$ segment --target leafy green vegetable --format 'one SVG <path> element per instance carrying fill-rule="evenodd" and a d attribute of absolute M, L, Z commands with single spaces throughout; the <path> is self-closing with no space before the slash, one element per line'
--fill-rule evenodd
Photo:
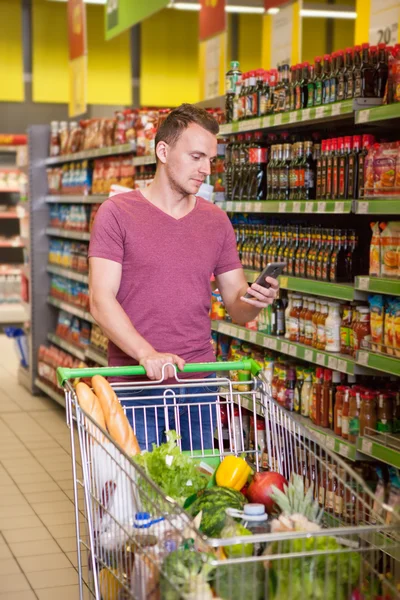
<path fill-rule="evenodd" d="M 209 562 L 216 557 L 211 554 L 197 552 L 193 550 L 179 549 L 168 554 L 164 560 L 161 571 L 160 588 L 162 600 L 197 600 L 200 598 L 203 600 L 212 600 L 212 593 L 208 582 L 212 576 L 215 567 Z"/>
<path fill-rule="evenodd" d="M 167 438 L 167 442 L 157 447 L 154 443 L 152 451 L 142 454 L 134 456 L 133 459 L 146 473 L 163 491 L 166 495 L 183 504 L 187 497 L 205 488 L 208 482 L 208 478 L 198 470 L 192 458 L 182 454 L 177 443 L 179 437 L 175 431 L 170 430 L 166 434 Z M 145 482 L 141 482 L 143 495 L 151 499 L 154 497 L 153 490 Z"/>
<path fill-rule="evenodd" d="M 242 563 L 238 561 L 237 563 L 225 565 L 225 564 L 220 565 L 216 568 L 213 586 L 217 595 L 224 600 L 263 600 L 268 597 L 265 590 L 266 580 L 264 567 L 262 562 Z M 281 600 L 286 600 L 289 598 L 281 596 Z"/>
<path fill-rule="evenodd" d="M 298 554 L 299 558 L 293 558 L 270 560 L 268 574 L 271 600 L 286 598 L 293 600 L 303 600 L 310 597 L 314 600 L 345 600 L 359 579 L 360 571 L 360 554 L 356 552 L 344 552 L 345 548 L 338 543 L 333 536 L 322 536 L 281 542 L 274 542 L 267 550 L 268 555 L 292 553 Z M 336 554 L 318 554 L 319 551 L 333 551 L 344 550 Z M 314 556 L 301 556 L 301 553 L 316 552 Z"/>

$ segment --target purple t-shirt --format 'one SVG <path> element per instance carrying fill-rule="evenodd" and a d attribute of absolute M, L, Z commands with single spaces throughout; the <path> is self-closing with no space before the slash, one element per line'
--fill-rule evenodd
<path fill-rule="evenodd" d="M 114 196 L 103 203 L 96 215 L 90 239 L 89 257 L 100 257 L 120 263 L 122 267 L 122 277 L 117 299 L 136 329 L 157 351 L 175 353 L 189 362 L 214 361 L 209 313 L 211 297 L 210 278 L 232 270 L 242 268 L 237 251 L 234 231 L 227 215 L 220 208 L 197 196 L 195 208 L 183 218 L 177 220 L 153 205 L 137 190 Z M 110 341 L 108 353 L 109 366 L 119 366 L 133 364 L 133 360 Z"/>

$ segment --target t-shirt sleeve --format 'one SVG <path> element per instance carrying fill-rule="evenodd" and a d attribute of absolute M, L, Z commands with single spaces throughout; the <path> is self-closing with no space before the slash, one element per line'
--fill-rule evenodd
<path fill-rule="evenodd" d="M 107 200 L 101 206 L 96 214 L 91 232 L 88 256 L 92 257 L 108 259 L 122 264 L 124 255 L 124 233 L 121 227 L 118 217 L 118 210 L 113 200 Z"/>
<path fill-rule="evenodd" d="M 214 271 L 214 275 L 217 276 L 230 271 L 242 268 L 242 265 L 238 255 L 235 232 L 227 215 L 223 214 L 221 237 L 223 235 L 223 244 L 221 248 L 217 263 Z"/>

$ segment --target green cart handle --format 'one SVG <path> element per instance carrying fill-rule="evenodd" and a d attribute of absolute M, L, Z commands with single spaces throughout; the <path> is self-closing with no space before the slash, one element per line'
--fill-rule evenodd
<path fill-rule="evenodd" d="M 61 388 L 64 385 L 65 381 L 78 378 L 89 378 L 97 375 L 101 375 L 105 377 L 115 377 L 138 376 L 146 374 L 145 368 L 141 366 L 123 366 L 119 367 L 85 368 L 78 369 L 62 368 L 57 368 L 57 375 L 58 383 Z M 253 375 L 257 375 L 261 369 L 253 359 L 230 362 L 192 363 L 186 364 L 182 372 L 176 367 L 177 371 L 185 373 L 199 373 L 220 371 L 241 370 L 250 371 Z"/>

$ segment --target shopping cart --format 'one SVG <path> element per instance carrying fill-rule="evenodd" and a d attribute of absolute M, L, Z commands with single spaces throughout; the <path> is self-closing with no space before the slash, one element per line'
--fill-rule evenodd
<path fill-rule="evenodd" d="M 144 410 L 147 416 L 153 415 L 157 424 L 157 443 L 161 443 L 164 431 L 174 427 L 179 433 L 182 414 L 197 414 L 202 425 L 202 415 L 208 410 L 208 427 L 196 448 L 191 436 L 188 455 L 195 461 L 216 466 L 226 454 L 243 454 L 258 472 L 262 467 L 281 473 L 288 480 L 300 474 L 306 490 L 311 487 L 323 513 L 320 531 L 282 531 L 224 539 L 207 538 L 180 504 L 168 497 L 147 475 L 79 406 L 71 381 L 99 374 L 109 377 L 144 375 L 142 367 L 58 370 L 58 378 L 65 391 L 67 421 L 71 434 L 80 598 L 94 597 L 98 600 L 118 600 L 134 598 L 138 600 L 208 600 L 216 596 L 225 600 L 299 599 L 316 600 L 376 600 L 399 598 L 400 520 L 398 514 L 370 491 L 363 480 L 348 464 L 322 444 L 303 424 L 304 419 L 285 410 L 271 398 L 269 386 L 254 360 L 235 363 L 218 363 L 218 373 L 215 379 L 203 376 L 215 370 L 216 364 L 186 365 L 184 372 L 199 373 L 199 379 L 177 379 L 172 386 L 161 382 L 113 383 L 116 393 L 137 402 L 131 410 L 134 422 L 136 410 Z M 256 438 L 259 422 L 265 422 L 266 446 L 262 453 L 257 444 L 249 445 L 245 431 L 250 411 L 250 437 Z M 205 386 L 201 396 L 196 392 L 197 402 L 193 404 L 191 390 L 200 385 Z M 205 448 L 203 441 L 210 432 L 215 440 L 213 448 Z M 257 555 L 248 556 L 244 549 L 250 542 L 258 551 Z M 223 418 L 227 420 L 229 436 L 224 438 Z M 239 383 L 231 374 L 242 372 Z M 222 547 L 229 547 L 236 552 L 221 552 Z M 152 398 L 142 396 L 144 391 L 154 394 Z"/>

